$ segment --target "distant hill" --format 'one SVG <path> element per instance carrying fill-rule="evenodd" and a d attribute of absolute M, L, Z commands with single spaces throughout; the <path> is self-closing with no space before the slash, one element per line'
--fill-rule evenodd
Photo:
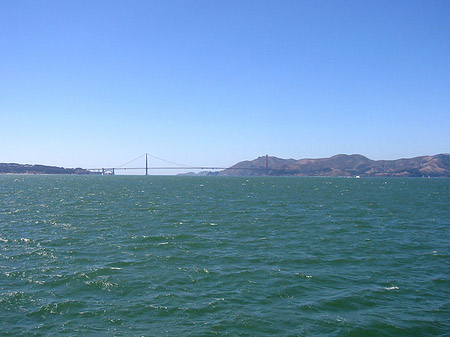
<path fill-rule="evenodd" d="M 66 168 L 53 166 L 39 165 L 20 164 L 14 163 L 0 163 L 0 174 L 83 174 L 81 175 L 90 174 L 97 174 L 81 168 Z"/>
<path fill-rule="evenodd" d="M 339 154 L 329 158 L 311 159 L 283 159 L 275 157 L 268 157 L 268 166 L 267 175 L 272 176 L 328 176 L 332 177 L 343 176 L 380 177 L 420 177 L 424 176 L 437 177 L 450 177 L 450 154 L 440 154 L 432 156 L 422 156 L 408 159 L 388 160 L 372 160 L 364 156 L 357 154 L 347 155 L 343 154 Z M 266 175 L 266 157 L 262 156 L 254 160 L 240 162 L 229 168 L 218 173 L 218 175 L 227 176 L 262 176 Z"/>
<path fill-rule="evenodd" d="M 440 154 L 432 156 L 424 156 L 394 160 L 373 160 L 358 154 L 347 155 L 339 154 L 329 158 L 309 159 L 283 159 L 272 156 L 268 157 L 268 168 L 266 172 L 266 156 L 249 161 L 242 161 L 220 172 L 202 172 L 197 174 L 189 173 L 184 175 L 233 176 L 282 176 L 327 176 L 331 177 L 346 176 L 377 177 L 450 177 L 450 154 Z M 67 168 L 52 166 L 9 163 L 0 163 L 0 174 L 75 174 L 79 175 L 98 174 L 81 168 Z"/>

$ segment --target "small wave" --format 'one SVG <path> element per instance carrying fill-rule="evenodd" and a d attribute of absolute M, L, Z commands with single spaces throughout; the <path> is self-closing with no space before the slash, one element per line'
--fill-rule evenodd
<path fill-rule="evenodd" d="M 91 287 L 94 289 L 101 289 L 108 292 L 111 292 L 113 289 L 118 287 L 118 284 L 111 282 L 108 281 L 108 278 L 104 278 L 104 279 L 88 281 L 83 282 L 90 287 Z"/>
<path fill-rule="evenodd" d="M 40 307 L 35 311 L 26 314 L 31 317 L 36 316 L 40 317 L 44 317 L 49 314 L 60 314 L 79 311 L 78 310 L 83 307 L 83 303 L 75 300 L 69 300 L 61 302 L 48 303 Z"/>
<path fill-rule="evenodd" d="M 310 275 L 306 275 L 302 273 L 295 273 L 295 275 L 309 279 L 310 279 L 314 276 Z"/>
<path fill-rule="evenodd" d="M 166 239 L 171 239 L 171 237 L 167 236 L 159 235 L 153 236 L 149 236 L 145 235 L 143 236 L 133 236 L 130 238 L 134 239 L 141 240 L 139 241 L 146 242 L 146 241 L 151 242 L 160 241 Z"/>
<path fill-rule="evenodd" d="M 385 287 L 385 290 L 389 290 L 387 291 L 393 290 L 397 290 L 400 288 L 396 286 L 392 286 L 390 287 Z"/>

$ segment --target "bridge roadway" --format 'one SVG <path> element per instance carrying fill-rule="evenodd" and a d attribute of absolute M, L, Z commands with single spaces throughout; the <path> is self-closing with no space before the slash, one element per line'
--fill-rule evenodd
<path fill-rule="evenodd" d="M 180 165 L 175 167 L 173 166 L 156 167 L 154 166 L 148 167 L 148 158 L 147 158 L 150 154 L 146 153 L 128 162 L 117 167 L 109 168 L 92 168 L 86 170 L 93 172 L 100 173 L 103 175 L 114 175 L 116 170 L 145 170 L 145 175 L 148 175 L 148 170 L 214 170 L 237 169 L 241 169 L 237 167 L 224 167 L 202 166 L 192 166 L 180 164 L 168 161 L 158 157 L 151 155 L 150 156 L 168 163 L 178 165 Z M 145 157 L 145 167 L 122 167 L 139 159 Z M 267 176 L 268 168 L 268 157 L 266 154 L 266 165 L 265 169 L 259 168 L 247 168 L 245 169 L 258 170 L 265 170 Z"/>
<path fill-rule="evenodd" d="M 250 168 L 228 167 L 215 167 L 194 166 L 190 167 L 146 167 L 148 168 L 142 167 L 134 167 L 126 168 L 122 167 L 116 168 L 91 168 L 86 170 L 93 172 L 100 173 L 103 175 L 115 175 L 116 170 L 145 170 L 147 176 L 149 170 L 224 170 L 228 169 L 232 170 L 235 169 L 239 169 L 265 171 L 265 168 Z"/>
<path fill-rule="evenodd" d="M 216 167 L 194 167 L 196 166 L 188 167 L 155 167 L 151 166 L 153 167 L 132 167 L 124 168 L 126 167 L 110 168 L 90 168 L 86 170 L 93 172 L 100 173 L 103 175 L 114 175 L 117 170 L 145 170 L 147 176 L 149 170 L 219 170 L 232 169 L 234 168 Z"/>

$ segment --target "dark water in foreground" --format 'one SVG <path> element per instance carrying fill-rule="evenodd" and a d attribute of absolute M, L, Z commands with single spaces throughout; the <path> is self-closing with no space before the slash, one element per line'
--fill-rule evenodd
<path fill-rule="evenodd" d="M 148 177 L 16 176 L 0 176 L 0 335 L 31 336 L 216 336 L 442 336 L 450 334 L 450 179 L 238 178 L 214 177 Z"/>

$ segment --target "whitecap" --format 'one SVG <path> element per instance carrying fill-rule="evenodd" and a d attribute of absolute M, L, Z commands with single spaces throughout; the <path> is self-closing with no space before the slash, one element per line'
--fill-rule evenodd
<path fill-rule="evenodd" d="M 400 288 L 396 286 L 391 286 L 393 287 L 385 287 L 385 290 L 397 290 Z"/>

